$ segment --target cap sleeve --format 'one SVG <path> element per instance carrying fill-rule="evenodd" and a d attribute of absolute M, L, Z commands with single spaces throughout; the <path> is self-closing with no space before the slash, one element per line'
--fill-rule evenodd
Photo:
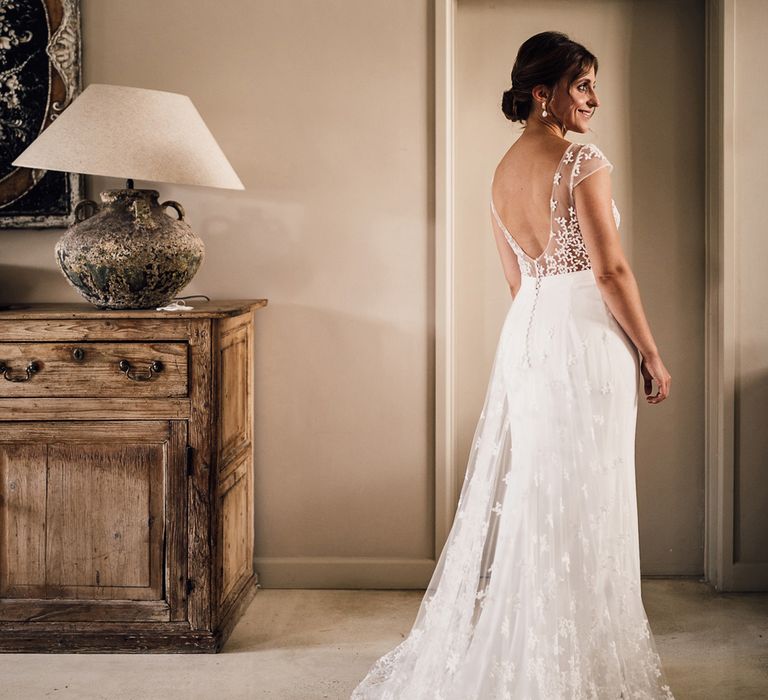
<path fill-rule="evenodd" d="M 591 174 L 604 167 L 608 167 L 609 171 L 613 170 L 613 165 L 596 145 L 592 144 L 584 144 L 579 150 L 576 157 L 572 171 L 571 190 L 584 179 Z"/>

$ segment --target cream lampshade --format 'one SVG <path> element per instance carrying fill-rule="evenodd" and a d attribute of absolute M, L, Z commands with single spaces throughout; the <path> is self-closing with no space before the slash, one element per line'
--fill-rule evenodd
<path fill-rule="evenodd" d="M 75 222 L 56 245 L 56 260 L 72 285 L 88 300 L 103 308 L 150 308 L 168 303 L 191 280 L 203 259 L 203 243 L 185 222 L 182 205 L 171 201 L 158 204 L 158 190 L 133 189 L 133 179 L 241 190 L 245 188 L 189 98 L 179 94 L 117 85 L 91 84 L 18 157 L 12 165 L 41 169 L 126 178 L 127 188 L 101 192 L 101 205 L 86 199 L 75 207 Z M 165 214 L 166 208 L 175 208 L 178 219 Z"/>

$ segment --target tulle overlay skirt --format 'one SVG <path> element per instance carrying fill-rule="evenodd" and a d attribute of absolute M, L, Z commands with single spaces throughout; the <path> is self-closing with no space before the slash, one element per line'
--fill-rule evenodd
<path fill-rule="evenodd" d="M 641 599 L 637 509 L 634 463 L 635 433 L 640 376 L 637 351 L 604 302 L 590 270 L 538 278 L 525 277 L 504 321 L 483 406 L 474 436 L 456 516 L 408 637 L 375 663 L 351 695 L 352 700 L 601 700 L 674 698 L 669 690 Z"/>

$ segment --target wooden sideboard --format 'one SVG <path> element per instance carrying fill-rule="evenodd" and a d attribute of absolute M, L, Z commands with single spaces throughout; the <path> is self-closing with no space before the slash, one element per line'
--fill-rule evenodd
<path fill-rule="evenodd" d="M 199 303 L 193 311 L 161 312 L 150 310 L 111 311 L 84 304 L 21 304 L 0 310 L 0 652 L 218 652 L 259 585 L 253 565 L 253 358 L 254 312 L 268 303 L 262 299 Z"/>

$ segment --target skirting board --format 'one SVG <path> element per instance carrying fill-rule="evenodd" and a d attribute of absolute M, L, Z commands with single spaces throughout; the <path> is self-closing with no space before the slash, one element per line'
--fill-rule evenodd
<path fill-rule="evenodd" d="M 375 589 L 426 589 L 436 565 L 435 559 L 340 557 L 256 557 L 254 563 L 261 588 Z"/>

